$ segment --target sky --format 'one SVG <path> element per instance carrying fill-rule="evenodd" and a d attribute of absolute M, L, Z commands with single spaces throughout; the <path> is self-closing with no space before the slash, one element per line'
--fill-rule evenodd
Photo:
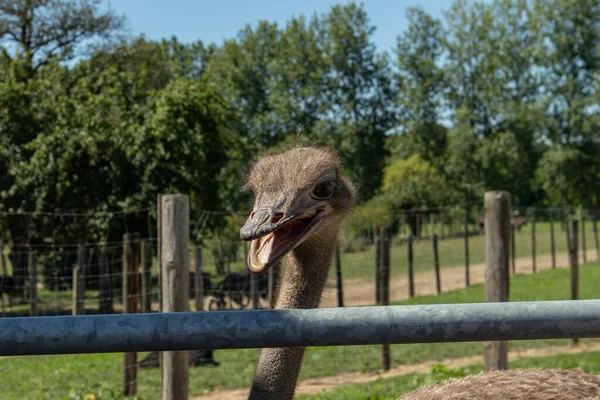
<path fill-rule="evenodd" d="M 331 5 L 348 3 L 348 0 L 188 0 L 104 0 L 104 5 L 112 7 L 117 13 L 126 15 L 128 22 L 128 29 L 132 35 L 144 34 L 149 39 L 158 40 L 175 35 L 182 42 L 201 40 L 206 44 L 211 43 L 221 44 L 224 40 L 234 38 L 239 30 L 247 24 L 255 25 L 259 20 L 267 20 L 283 26 L 292 16 L 320 14 L 328 11 Z M 377 29 L 373 37 L 374 42 L 379 50 L 391 51 L 395 47 L 396 37 L 406 29 L 407 23 L 405 12 L 407 7 L 419 5 L 433 17 L 442 18 L 442 11 L 450 7 L 453 0 L 367 0 L 363 3 L 372 23 Z"/>

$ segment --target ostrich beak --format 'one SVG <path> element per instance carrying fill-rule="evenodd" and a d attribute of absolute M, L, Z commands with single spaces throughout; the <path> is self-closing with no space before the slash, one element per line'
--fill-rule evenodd
<path fill-rule="evenodd" d="M 303 242 L 311 231 L 319 224 L 327 213 L 327 208 L 322 206 L 313 208 L 302 213 L 294 213 L 286 215 L 269 208 L 263 208 L 252 213 L 240 231 L 241 240 L 252 241 L 248 255 L 248 268 L 255 273 L 260 273 L 265 271 L 283 256 Z"/>

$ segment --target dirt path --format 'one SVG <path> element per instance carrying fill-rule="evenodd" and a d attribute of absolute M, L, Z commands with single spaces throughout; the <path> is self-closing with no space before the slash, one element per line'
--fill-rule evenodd
<path fill-rule="evenodd" d="M 373 305 L 375 296 L 374 282 L 362 279 L 344 279 L 344 306 L 354 306 Z M 463 265 L 459 267 L 449 267 L 440 269 L 442 292 L 465 289 L 465 270 Z M 415 294 L 418 296 L 436 294 L 434 270 L 415 274 Z M 397 301 L 408 299 L 408 280 L 403 274 L 393 274 L 390 280 L 390 301 Z M 337 307 L 337 295 L 335 283 L 329 283 L 323 294 L 321 307 Z M 476 284 L 483 283 L 485 274 L 485 264 L 475 264 L 470 266 L 470 284 Z M 516 274 L 531 274 L 531 257 L 516 258 Z M 536 257 L 536 271 L 551 269 L 552 262 L 550 255 Z M 569 265 L 567 253 L 556 254 L 556 264 L 558 268 L 565 268 Z M 596 260 L 596 250 L 587 250 L 587 260 Z"/>
<path fill-rule="evenodd" d="M 402 365 L 385 372 L 367 373 L 346 373 L 327 377 L 307 379 L 298 383 L 296 394 L 313 395 L 347 385 L 372 382 L 381 378 L 386 379 L 413 373 L 429 373 L 432 366 L 436 364 L 442 364 L 450 368 L 460 368 L 483 363 L 483 355 L 479 355 L 443 360 L 432 360 L 421 363 L 409 365 Z M 513 361 L 523 358 L 531 358 L 542 357 L 559 354 L 578 354 L 593 351 L 600 351 L 600 341 L 581 343 L 578 347 L 564 346 L 550 346 L 541 348 L 510 351 L 508 355 L 509 360 Z M 206 396 L 194 397 L 190 400 L 237 400 L 247 398 L 248 388 L 216 392 Z"/>

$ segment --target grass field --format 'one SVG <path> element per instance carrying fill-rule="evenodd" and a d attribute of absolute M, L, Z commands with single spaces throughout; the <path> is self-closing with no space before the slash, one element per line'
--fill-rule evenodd
<path fill-rule="evenodd" d="M 374 273 L 375 252 L 373 245 L 363 245 L 367 250 L 341 254 L 341 260 L 343 279 L 349 279 L 360 278 L 373 279 Z M 442 239 L 438 241 L 440 264 L 441 268 L 465 265 L 464 237 Z M 418 239 L 413 242 L 414 262 L 415 272 L 432 270 L 434 265 L 431 239 Z M 391 250 L 391 268 L 392 274 L 403 273 L 408 269 L 407 244 L 394 239 Z M 531 224 L 525 224 L 520 232 L 516 232 L 515 243 L 515 254 L 516 258 L 532 256 Z M 536 255 L 541 256 L 551 254 L 550 224 L 546 222 L 537 222 L 536 227 Z M 485 262 L 485 236 L 481 235 L 469 236 L 469 261 L 472 265 Z M 555 253 L 567 253 L 566 233 L 560 230 L 560 223 L 555 223 Z M 594 234 L 592 230 L 592 222 L 587 222 L 586 227 L 585 239 L 588 250 L 594 248 Z M 207 253 L 204 262 L 204 270 L 214 274 L 214 263 Z M 240 271 L 246 268 L 242 259 L 230 264 L 232 271 Z"/>
<path fill-rule="evenodd" d="M 28 399 L 53 400 L 57 399 L 80 398 L 87 393 L 113 392 L 119 394 L 122 382 L 122 354 L 96 354 L 92 355 L 37 356 L 0 359 L 0 398 L 9 400 Z M 190 394 L 198 395 L 215 390 L 248 386 L 252 378 L 255 364 L 259 351 L 255 349 L 215 351 L 215 359 L 222 364 L 218 367 L 199 367 L 190 369 Z M 301 379 L 338 374 L 353 371 L 376 371 L 380 368 L 381 346 L 351 346 L 347 347 L 309 348 L 306 353 L 301 373 Z M 569 299 L 569 270 L 558 269 L 531 275 L 516 276 L 511 281 L 511 301 L 552 300 Z M 392 345 L 392 365 L 410 364 L 426 360 L 434 360 L 480 354 L 482 350 L 482 344 L 465 343 Z M 426 296 L 399 303 L 404 304 L 464 303 L 484 301 L 483 286 L 478 285 L 465 290 L 445 293 L 439 296 Z M 600 263 L 584 265 L 580 273 L 581 278 L 580 297 L 584 299 L 597 298 L 597 289 L 600 284 Z M 140 399 L 157 399 L 160 386 L 158 370 L 140 370 L 138 377 L 138 391 Z M 542 347 L 549 345 L 567 345 L 567 340 L 549 340 L 545 341 L 511 341 L 511 349 Z M 139 360 L 144 354 L 138 354 Z"/>
<path fill-rule="evenodd" d="M 352 400 L 395 400 L 402 394 L 413 390 L 422 385 L 434 384 L 450 378 L 479 373 L 483 370 L 483 365 L 474 365 L 469 367 L 456 369 L 448 369 L 441 366 L 435 366 L 430 374 L 411 374 L 389 379 L 381 379 L 374 383 L 351 385 L 329 391 L 322 394 L 309 396 L 299 396 L 298 400 L 335 400 L 339 399 Z M 592 352 L 584 354 L 568 355 L 557 355 L 553 356 L 518 360 L 509 363 L 509 369 L 554 368 L 579 368 L 589 373 L 600 373 L 600 352 Z"/>

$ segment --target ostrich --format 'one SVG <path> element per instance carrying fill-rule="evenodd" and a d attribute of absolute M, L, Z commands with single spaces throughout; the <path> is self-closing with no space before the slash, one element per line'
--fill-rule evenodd
<path fill-rule="evenodd" d="M 262 273 L 280 262 L 284 262 L 284 275 L 277 286 L 276 309 L 297 308 L 304 309 L 318 307 L 335 247 L 340 224 L 354 206 L 356 194 L 353 184 L 339 174 L 341 163 L 338 154 L 326 147 L 293 147 L 282 152 L 261 157 L 251 168 L 245 187 L 254 193 L 254 209 L 240 231 L 240 238 L 251 241 L 247 267 L 254 273 Z M 600 393 L 600 377 L 576 371 L 539 370 L 529 372 L 519 371 L 491 372 L 432 387 L 422 388 L 402 398 L 407 400 L 460 399 L 516 399 L 549 400 L 555 398 L 584 399 Z M 249 399 L 272 400 L 287 400 L 293 398 L 304 351 L 303 347 L 267 348 L 261 350 Z M 565 391 L 568 385 L 571 395 L 564 397 Z"/>

